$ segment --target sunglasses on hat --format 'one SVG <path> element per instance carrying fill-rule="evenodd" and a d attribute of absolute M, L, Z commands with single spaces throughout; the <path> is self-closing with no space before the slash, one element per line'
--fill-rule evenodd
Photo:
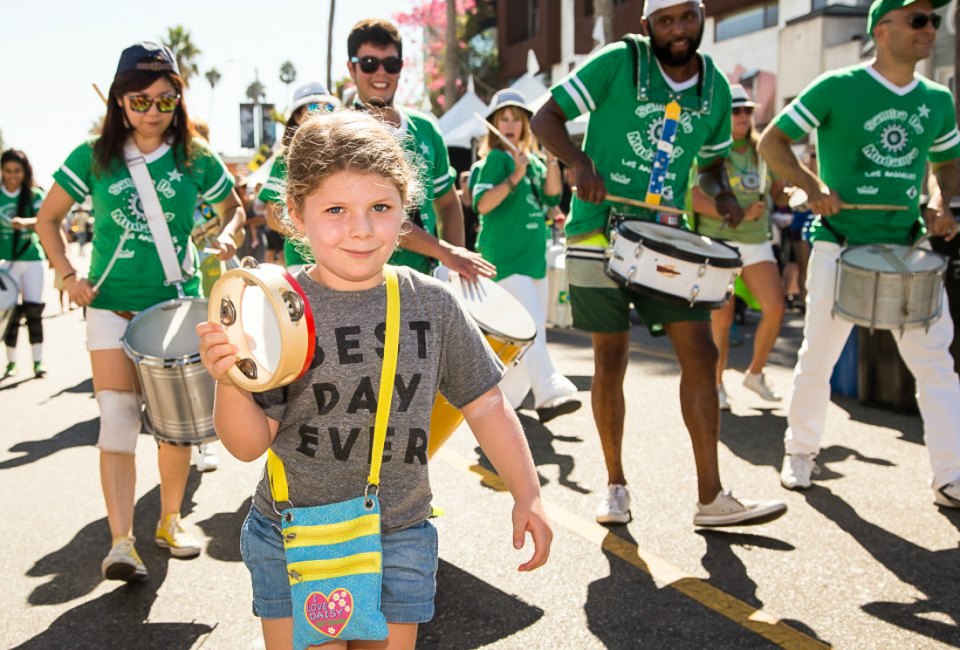
<path fill-rule="evenodd" d="M 396 56 L 392 56 L 381 59 L 377 57 L 368 55 L 362 57 L 352 56 L 349 60 L 353 63 L 358 64 L 362 72 L 369 74 L 375 73 L 382 64 L 385 71 L 389 74 L 396 74 L 400 72 L 403 66 L 403 60 Z"/>
<path fill-rule="evenodd" d="M 752 115 L 754 111 L 754 107 L 744 106 L 738 106 L 732 108 L 732 115 L 738 115 L 743 114 Z"/>
<path fill-rule="evenodd" d="M 180 102 L 180 95 L 164 95 L 156 98 L 152 98 L 146 95 L 125 95 L 126 98 L 132 111 L 138 113 L 147 113 L 155 103 L 160 113 L 169 113 L 174 111 Z"/>

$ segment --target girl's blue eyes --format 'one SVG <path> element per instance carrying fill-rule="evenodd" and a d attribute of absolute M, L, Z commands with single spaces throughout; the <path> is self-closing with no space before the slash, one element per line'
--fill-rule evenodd
<path fill-rule="evenodd" d="M 377 213 L 381 213 L 385 212 L 391 208 L 388 204 L 379 203 L 372 206 L 372 210 Z M 342 206 L 333 206 L 329 208 L 326 211 L 332 214 L 343 214 L 345 210 Z"/>

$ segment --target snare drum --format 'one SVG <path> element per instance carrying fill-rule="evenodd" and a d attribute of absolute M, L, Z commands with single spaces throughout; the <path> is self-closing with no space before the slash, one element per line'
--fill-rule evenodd
<path fill-rule="evenodd" d="M 16 310 L 19 296 L 19 288 L 17 284 L 5 269 L 0 268 L 0 338 L 6 332 L 9 322 Z"/>
<path fill-rule="evenodd" d="M 121 341 L 124 351 L 133 360 L 140 383 L 146 410 L 148 428 L 158 440 L 182 446 L 205 442 L 216 438 L 213 425 L 214 382 L 201 363 L 199 352 L 199 338 L 194 330 L 197 325 L 207 320 L 207 301 L 203 299 L 183 298 L 162 302 L 141 312 L 131 320 Z"/>
<path fill-rule="evenodd" d="M 623 287 L 669 301 L 685 303 L 692 307 L 715 309 L 722 307 L 730 297 L 742 266 L 740 255 L 736 249 L 724 243 L 696 233 L 664 225 L 640 221 L 622 221 L 612 230 L 610 243 L 605 256 L 604 268 L 608 276 Z"/>
<path fill-rule="evenodd" d="M 273 264 L 258 264 L 253 258 L 247 257 L 241 262 L 241 267 L 225 272 L 212 288 L 209 306 L 209 321 L 221 323 L 231 343 L 239 348 L 237 364 L 227 372 L 231 381 L 243 389 L 254 392 L 261 392 L 291 383 L 305 374 L 313 361 L 316 339 L 313 315 L 303 289 L 283 267 Z"/>
<path fill-rule="evenodd" d="M 944 275 L 949 262 L 944 256 L 927 249 L 910 247 L 902 245 L 877 244 L 851 247 L 843 251 L 839 257 L 835 288 L 834 313 L 851 322 L 875 330 L 901 330 L 917 327 L 928 327 L 941 316 Z"/>
<path fill-rule="evenodd" d="M 488 343 L 503 363 L 508 366 L 519 361 L 536 338 L 536 326 L 534 320 L 519 301 L 490 279 L 480 277 L 476 284 L 463 280 L 460 275 L 440 265 L 433 273 L 437 278 L 449 284 L 464 308 L 476 322 Z M 442 395 L 438 394 L 432 411 L 428 447 L 428 457 L 432 455 L 453 433 L 463 420 L 461 412 L 451 405 Z"/>

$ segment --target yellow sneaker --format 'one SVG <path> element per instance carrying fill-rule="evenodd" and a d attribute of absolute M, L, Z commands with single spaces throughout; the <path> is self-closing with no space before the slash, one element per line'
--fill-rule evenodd
<path fill-rule="evenodd" d="M 146 568 L 134 547 L 135 537 L 121 537 L 113 546 L 102 562 L 101 569 L 104 578 L 108 580 L 135 581 L 144 579 L 147 574 Z"/>
<path fill-rule="evenodd" d="M 157 546 L 169 549 L 172 555 L 176 557 L 194 557 L 200 554 L 201 550 L 199 542 L 194 538 L 186 533 L 181 526 L 179 514 L 173 514 L 158 523 L 155 535 L 155 542 Z"/>

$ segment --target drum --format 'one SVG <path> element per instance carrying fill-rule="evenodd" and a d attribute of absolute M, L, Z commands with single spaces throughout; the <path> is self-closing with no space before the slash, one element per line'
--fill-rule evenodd
<path fill-rule="evenodd" d="M 8 325 L 16 310 L 19 296 L 19 288 L 17 284 L 5 269 L 0 268 L 0 337 L 2 337 L 6 331 Z"/>
<path fill-rule="evenodd" d="M 685 303 L 692 307 L 715 309 L 722 307 L 730 297 L 742 266 L 740 255 L 736 249 L 724 243 L 699 234 L 661 224 L 638 221 L 622 221 L 614 228 L 605 257 L 604 267 L 607 275 L 620 285 L 668 301 Z"/>
<path fill-rule="evenodd" d="M 536 324 L 522 304 L 505 290 L 488 278 L 481 278 L 475 283 L 463 280 L 460 275 L 440 265 L 433 273 L 439 279 L 449 284 L 465 309 L 476 322 L 488 343 L 501 361 L 508 366 L 519 361 L 536 338 Z M 428 458 L 453 434 L 463 419 L 461 412 L 451 405 L 442 395 L 438 394 L 432 411 L 428 447 Z"/>
<path fill-rule="evenodd" d="M 291 383 L 305 374 L 313 361 L 316 339 L 313 317 L 306 295 L 298 283 L 283 267 L 273 264 L 259 264 L 252 258 L 246 257 L 240 267 L 225 272 L 215 284 L 210 296 L 208 320 L 221 323 L 231 342 L 239 348 L 237 364 L 227 372 L 231 381 L 243 389 L 253 392 L 262 392 Z"/>
<path fill-rule="evenodd" d="M 566 268 L 565 248 L 562 241 L 548 247 L 547 254 L 548 303 L 547 312 L 547 322 L 557 328 L 572 328 L 572 309 L 569 294 L 569 285 Z"/>
<path fill-rule="evenodd" d="M 177 445 L 199 444 L 216 438 L 213 425 L 214 382 L 201 363 L 199 352 L 199 338 L 194 330 L 197 325 L 207 320 L 207 301 L 203 299 L 183 298 L 162 302 L 141 312 L 131 320 L 121 341 L 124 350 L 134 363 L 145 403 L 148 429 L 161 441 Z"/>
<path fill-rule="evenodd" d="M 840 254 L 836 279 L 834 313 L 849 321 L 871 329 L 901 330 L 917 327 L 928 327 L 941 316 L 944 275 L 949 262 L 945 257 L 928 249 L 916 248 L 900 245 L 864 245 L 847 248 Z"/>

